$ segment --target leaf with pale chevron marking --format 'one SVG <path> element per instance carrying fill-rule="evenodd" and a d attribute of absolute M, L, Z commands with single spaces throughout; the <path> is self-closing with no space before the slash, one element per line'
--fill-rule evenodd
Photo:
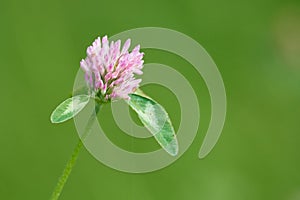
<path fill-rule="evenodd" d="M 89 95 L 80 95 L 69 98 L 60 104 L 52 113 L 50 118 L 52 123 L 61 123 L 67 120 L 72 118 L 77 114 L 86 106 L 89 101 L 90 97 Z"/>
<path fill-rule="evenodd" d="M 166 150 L 170 155 L 175 156 L 178 154 L 178 144 L 174 129 L 168 114 L 162 106 L 143 93 L 139 89 L 138 94 L 130 94 L 130 99 L 128 103 L 131 107 L 138 115 L 140 119 L 143 124 L 151 133 L 164 150 Z"/>

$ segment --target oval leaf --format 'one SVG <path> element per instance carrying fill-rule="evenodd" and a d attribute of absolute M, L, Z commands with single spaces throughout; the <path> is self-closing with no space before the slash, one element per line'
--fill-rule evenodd
<path fill-rule="evenodd" d="M 86 95 L 79 95 L 68 99 L 61 103 L 52 113 L 50 118 L 52 123 L 61 123 L 67 120 L 72 118 L 82 110 L 87 104 L 89 102 L 90 96 Z"/>
<path fill-rule="evenodd" d="M 168 114 L 162 106 L 142 93 L 137 94 L 130 94 L 130 99 L 128 103 L 131 107 L 138 115 L 141 121 L 144 125 L 151 133 L 164 150 L 165 149 L 170 155 L 174 156 L 178 154 L 178 144 L 173 126 L 172 125 Z"/>

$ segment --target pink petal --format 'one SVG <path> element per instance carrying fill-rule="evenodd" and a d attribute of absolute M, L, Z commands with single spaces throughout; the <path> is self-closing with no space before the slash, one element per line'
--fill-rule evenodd
<path fill-rule="evenodd" d="M 128 50 L 130 46 L 131 40 L 129 39 L 127 39 L 122 49 L 121 54 L 125 54 Z"/>

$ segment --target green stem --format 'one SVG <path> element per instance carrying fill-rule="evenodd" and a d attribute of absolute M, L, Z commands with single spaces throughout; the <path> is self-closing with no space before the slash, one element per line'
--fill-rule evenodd
<path fill-rule="evenodd" d="M 100 109 L 100 104 L 98 103 L 96 103 L 95 108 L 95 110 L 90 117 L 86 127 L 85 128 L 84 135 L 83 133 L 82 139 L 80 138 L 75 148 L 74 149 L 70 159 L 69 160 L 60 178 L 59 179 L 55 188 L 50 199 L 51 200 L 56 200 L 58 199 L 71 172 L 75 164 L 79 154 L 80 150 L 81 149 L 83 145 L 82 141 L 86 138 L 90 131 Z"/>

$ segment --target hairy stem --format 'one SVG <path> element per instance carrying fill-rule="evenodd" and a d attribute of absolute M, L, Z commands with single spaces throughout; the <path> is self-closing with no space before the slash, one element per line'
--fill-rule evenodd
<path fill-rule="evenodd" d="M 70 159 L 69 160 L 65 167 L 61 176 L 58 181 L 50 199 L 51 200 L 57 200 L 59 197 L 64 187 L 65 183 L 66 183 L 71 172 L 75 164 L 79 154 L 80 150 L 81 149 L 83 145 L 82 141 L 86 138 L 90 131 L 100 109 L 100 104 L 98 103 L 96 103 L 95 108 L 95 110 L 90 117 L 85 128 L 84 135 L 83 133 L 82 139 L 80 138 L 75 148 L 74 149 Z"/>

